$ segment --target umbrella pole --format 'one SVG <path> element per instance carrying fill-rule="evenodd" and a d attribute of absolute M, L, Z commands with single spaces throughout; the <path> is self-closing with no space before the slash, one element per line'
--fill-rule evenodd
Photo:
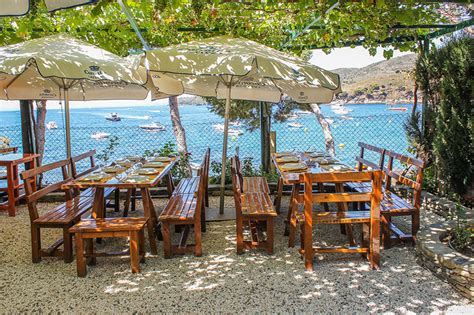
<path fill-rule="evenodd" d="M 219 213 L 224 215 L 224 203 L 225 187 L 226 169 L 227 155 L 228 133 L 229 115 L 230 111 L 231 95 L 231 84 L 227 82 L 227 92 L 225 109 L 224 122 L 224 138 L 223 142 L 222 161 L 221 179 L 220 196 L 220 202 Z"/>
<path fill-rule="evenodd" d="M 70 126 L 70 118 L 69 97 L 69 93 L 67 88 L 65 88 L 64 91 L 65 111 L 65 119 L 66 145 L 66 149 L 67 159 L 71 159 L 71 147 Z"/>

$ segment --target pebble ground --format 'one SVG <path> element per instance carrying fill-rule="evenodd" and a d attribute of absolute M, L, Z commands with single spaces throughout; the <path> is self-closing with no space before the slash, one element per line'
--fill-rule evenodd
<path fill-rule="evenodd" d="M 327 254 L 315 256 L 315 272 L 304 272 L 304 265 L 296 248 L 287 248 L 287 237 L 283 236 L 283 215 L 277 219 L 275 230 L 275 254 L 270 256 L 260 250 L 237 255 L 235 248 L 235 225 L 233 221 L 216 222 L 208 224 L 208 230 L 203 237 L 203 257 L 186 255 L 164 260 L 160 242 L 158 256 L 148 255 L 140 274 L 131 274 L 128 257 L 99 258 L 96 266 L 88 267 L 87 278 L 77 278 L 75 262 L 66 265 L 61 259 L 45 258 L 38 264 L 31 264 L 29 219 L 26 207 L 21 205 L 18 216 L 12 218 L 0 213 L 0 313 L 135 313 L 163 312 L 168 313 L 333 313 L 474 313 L 473 305 L 459 295 L 448 285 L 417 264 L 413 248 L 409 246 L 398 246 L 382 252 L 381 269 L 377 271 L 369 271 L 368 262 L 358 255 Z M 316 229 L 314 237 L 321 244 L 343 244 L 347 240 L 340 234 L 338 226 L 321 226 Z M 127 239 L 109 239 L 96 249 L 119 249 L 127 247 Z M 43 235 L 43 244 L 51 243 L 59 234 L 51 229 Z M 426 212 L 423 216 L 423 226 L 441 218 L 433 214 Z M 165 200 L 154 200 L 157 211 L 161 211 Z M 46 211 L 55 205 L 41 203 L 41 211 Z M 211 206 L 217 207 L 218 200 L 212 197 Z M 225 200 L 231 208 L 232 198 Z"/>

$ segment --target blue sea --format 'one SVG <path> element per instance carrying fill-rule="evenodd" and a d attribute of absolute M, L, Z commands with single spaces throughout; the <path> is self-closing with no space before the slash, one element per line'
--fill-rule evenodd
<path fill-rule="evenodd" d="M 71 108 L 71 127 L 73 155 L 95 148 L 99 154 L 109 145 L 108 139 L 98 140 L 91 138 L 94 132 L 105 132 L 118 137 L 118 145 L 112 154 L 112 158 L 133 154 L 142 154 L 147 150 L 158 149 L 168 141 L 175 142 L 168 104 L 162 104 L 154 106 L 143 106 L 107 108 Z M 355 157 L 358 153 L 357 142 L 361 141 L 406 154 L 408 145 L 403 126 L 411 110 L 411 105 L 406 104 L 407 112 L 388 110 L 384 104 L 346 105 L 351 112 L 345 115 L 335 114 L 330 106 L 322 105 L 321 108 L 324 115 L 332 120 L 331 129 L 335 140 L 337 157 L 343 161 L 352 165 Z M 223 118 L 209 111 L 206 105 L 180 105 L 180 112 L 183 125 L 186 131 L 187 144 L 194 162 L 199 162 L 206 148 L 210 146 L 213 160 L 219 161 L 222 149 L 223 133 L 214 125 L 223 124 Z M 324 150 L 324 140 L 321 128 L 314 115 L 305 113 L 294 120 L 282 123 L 272 122 L 272 129 L 277 133 L 277 151 L 317 149 Z M 46 121 L 56 121 L 58 129 L 46 131 L 45 163 L 65 157 L 64 123 L 63 114 L 60 109 L 48 109 Z M 230 127 L 241 130 L 244 134 L 229 137 L 229 155 L 238 145 L 241 156 L 252 157 L 256 167 L 260 162 L 260 130 L 248 131 L 243 124 Z M 21 147 L 20 118 L 20 111 L 2 111 L 0 115 L 0 136 L 6 136 L 12 139 L 12 145 Z M 158 132 L 146 132 L 138 126 L 154 122 L 159 122 L 166 126 L 166 131 Z M 123 120 L 119 122 L 106 121 L 104 117 L 112 112 L 118 113 Z M 293 122 L 301 123 L 301 128 L 293 128 L 288 125 Z"/>

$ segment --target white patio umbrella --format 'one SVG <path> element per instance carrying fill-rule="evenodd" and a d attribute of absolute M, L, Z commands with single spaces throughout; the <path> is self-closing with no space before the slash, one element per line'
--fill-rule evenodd
<path fill-rule="evenodd" d="M 0 47 L 0 99 L 15 100 L 64 100 L 65 107 L 66 152 L 68 159 L 71 155 L 69 107 L 69 101 L 106 100 L 130 100 L 145 99 L 149 91 L 147 87 L 151 89 L 154 98 L 167 97 L 166 91 L 159 90 L 147 81 L 147 73 L 145 68 L 133 66 L 129 60 L 118 56 L 99 48 L 66 35 L 61 34 L 48 37 L 36 39 L 9 46 Z M 182 90 L 182 85 L 177 85 L 176 91 Z"/>
<path fill-rule="evenodd" d="M 225 165 L 227 157 L 228 125 L 231 99 L 262 101 L 275 103 L 280 101 L 283 94 L 290 96 L 294 101 L 301 103 L 327 103 L 333 100 L 334 95 L 341 92 L 339 75 L 313 65 L 299 58 L 294 57 L 250 40 L 223 36 L 147 51 L 145 52 L 146 58 L 153 82 L 159 85 L 159 80 L 169 77 L 181 81 L 183 85 L 185 93 L 203 96 L 213 96 L 226 99 L 222 161 L 221 195 L 220 208 L 222 213 L 225 178 Z"/>
<path fill-rule="evenodd" d="M 0 0 L 0 17 L 13 16 L 20 16 L 25 15 L 29 12 L 31 5 L 32 0 Z M 76 7 L 97 2 L 99 0 L 44 0 L 48 11 L 53 12 L 57 10 Z"/>

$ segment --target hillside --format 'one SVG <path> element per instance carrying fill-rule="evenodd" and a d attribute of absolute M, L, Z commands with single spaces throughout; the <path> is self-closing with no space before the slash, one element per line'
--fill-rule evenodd
<path fill-rule="evenodd" d="M 416 54 L 410 54 L 375 63 L 362 68 L 342 68 L 331 70 L 341 75 L 343 93 L 338 97 L 349 103 L 374 103 L 397 102 L 404 103 L 413 101 L 413 91 L 414 83 L 412 73 L 416 60 Z"/>

